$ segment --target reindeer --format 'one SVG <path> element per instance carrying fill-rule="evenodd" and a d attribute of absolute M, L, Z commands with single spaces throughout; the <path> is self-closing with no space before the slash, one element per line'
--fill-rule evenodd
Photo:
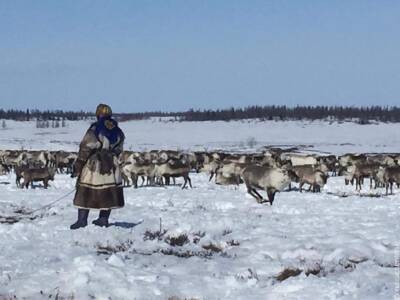
<path fill-rule="evenodd" d="M 5 175 L 9 173 L 10 171 L 10 170 L 7 165 L 6 165 L 2 163 L 0 163 L 0 175 Z"/>
<path fill-rule="evenodd" d="M 290 184 L 291 180 L 290 171 L 280 168 L 276 168 L 265 166 L 254 165 L 250 165 L 243 170 L 242 175 L 243 180 L 247 188 L 247 192 L 256 199 L 259 204 L 267 201 L 258 193 L 257 189 L 261 189 L 266 191 L 268 196 L 268 201 L 272 206 L 276 192 L 281 191 Z"/>
<path fill-rule="evenodd" d="M 29 184 L 38 181 L 42 181 L 44 185 L 44 188 L 47 189 L 49 180 L 54 180 L 55 171 L 57 171 L 53 168 L 48 167 L 46 168 L 40 168 L 26 169 L 22 171 L 22 175 L 24 180 L 24 185 L 27 189 L 29 186 Z"/>
<path fill-rule="evenodd" d="M 356 190 L 361 190 L 364 178 L 370 178 L 370 187 L 372 190 L 372 181 L 379 169 L 380 165 L 376 163 L 366 163 L 362 164 L 358 164 L 352 165 L 347 168 L 347 172 L 345 172 L 346 176 L 345 181 L 346 184 L 354 179 L 355 179 L 356 183 Z"/>
<path fill-rule="evenodd" d="M 344 170 L 345 169 L 349 166 L 351 165 L 362 164 L 366 162 L 367 160 L 367 156 L 364 154 L 353 154 L 349 153 L 344 155 L 343 155 L 338 158 L 338 163 L 340 170 Z"/>
<path fill-rule="evenodd" d="M 248 166 L 249 166 L 249 163 L 243 163 L 232 161 L 228 161 L 224 160 L 219 166 L 216 170 L 216 183 L 219 182 L 227 182 L 234 181 L 234 184 L 238 185 L 242 182 L 240 177 L 244 169 Z"/>
<path fill-rule="evenodd" d="M 317 159 L 319 165 L 323 165 L 326 166 L 327 171 L 330 172 L 331 172 L 331 176 L 336 176 L 337 174 L 337 167 L 338 161 L 336 156 L 334 155 L 330 155 L 326 156 L 319 156 Z M 324 172 L 326 171 L 321 170 Z"/>
<path fill-rule="evenodd" d="M 210 182 L 214 176 L 219 168 L 221 163 L 221 162 L 215 159 L 212 159 L 212 160 L 206 163 L 203 163 L 203 165 L 201 169 L 200 168 L 200 172 L 204 172 L 209 174 L 210 175 L 209 180 Z"/>
<path fill-rule="evenodd" d="M 397 165 L 397 158 L 390 155 L 384 154 L 377 154 L 379 155 L 367 156 L 367 163 L 378 164 L 384 166 L 386 166 L 393 167 Z"/>
<path fill-rule="evenodd" d="M 17 161 L 17 165 L 27 165 L 31 167 L 49 167 L 52 162 L 53 157 L 52 156 L 49 151 L 24 151 L 19 154 L 19 155 L 16 160 Z"/>
<path fill-rule="evenodd" d="M 318 162 L 317 157 L 314 155 L 302 155 L 295 153 L 284 153 L 280 156 L 281 160 L 288 160 L 291 162 L 292 166 L 314 165 L 316 165 Z"/>
<path fill-rule="evenodd" d="M 386 190 L 386 195 L 388 195 L 388 191 L 390 187 L 390 194 L 393 194 L 393 183 L 396 183 L 399 187 L 400 181 L 400 166 L 396 166 L 392 167 L 381 167 L 377 173 L 377 177 L 385 184 Z"/>
<path fill-rule="evenodd" d="M 126 163 L 122 167 L 122 175 L 125 184 L 129 185 L 131 180 L 135 188 L 138 188 L 138 180 L 141 176 L 142 180 L 141 186 L 143 186 L 145 182 L 145 176 L 147 176 L 147 184 L 150 185 L 154 184 L 154 173 L 155 167 L 154 163 L 150 162 L 151 161 L 146 161 L 137 157 L 132 159 Z"/>
<path fill-rule="evenodd" d="M 317 167 L 315 166 L 307 165 L 303 165 L 305 166 L 296 166 L 292 169 L 298 178 L 299 182 L 299 186 L 300 192 L 302 192 L 302 188 L 305 183 L 309 184 L 310 186 L 309 191 L 312 189 L 313 192 L 320 192 L 321 188 L 322 187 L 326 184 L 328 176 L 327 176 L 326 172 L 324 172 Z"/>
<path fill-rule="evenodd" d="M 7 150 L 9 151 L 4 151 L 2 157 L 2 163 L 8 167 L 9 169 L 13 169 L 14 168 L 18 165 L 18 161 L 17 160 L 22 151 L 16 150 Z"/>
<path fill-rule="evenodd" d="M 21 184 L 21 180 L 23 177 L 23 173 L 24 171 L 29 169 L 29 167 L 27 166 L 16 166 L 14 170 L 15 170 L 16 178 L 16 186 L 18 187 L 22 187 Z"/>
<path fill-rule="evenodd" d="M 184 183 L 181 188 L 184 189 L 188 182 L 191 189 L 192 187 L 191 180 L 189 176 L 190 168 L 189 164 L 178 159 L 174 159 L 170 158 L 167 162 L 157 163 L 155 164 L 155 168 L 154 172 L 155 176 L 162 186 L 164 183 L 163 178 L 165 178 L 166 182 L 169 182 L 169 178 L 173 178 L 182 177 L 184 178 Z"/>
<path fill-rule="evenodd" d="M 72 173 L 73 166 L 77 158 L 77 153 L 74 152 L 58 151 L 54 154 L 55 160 L 55 161 L 54 165 L 58 173 L 64 173 L 65 170 L 67 174 Z"/>

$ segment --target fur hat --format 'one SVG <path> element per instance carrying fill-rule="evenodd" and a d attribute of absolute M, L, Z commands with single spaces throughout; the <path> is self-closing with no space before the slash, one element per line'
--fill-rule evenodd
<path fill-rule="evenodd" d="M 99 117 L 100 115 L 105 116 L 112 116 L 112 112 L 111 107 L 105 104 L 99 104 L 96 109 L 96 116 Z"/>

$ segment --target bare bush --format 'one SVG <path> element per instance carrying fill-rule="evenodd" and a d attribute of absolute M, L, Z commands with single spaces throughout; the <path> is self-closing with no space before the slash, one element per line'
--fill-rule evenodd
<path fill-rule="evenodd" d="M 291 277 L 294 277 L 300 275 L 302 272 L 303 271 L 297 268 L 286 268 L 278 274 L 275 278 L 280 282 L 281 282 Z"/>
<path fill-rule="evenodd" d="M 181 234 L 177 236 L 167 236 L 164 241 L 171 246 L 182 246 L 187 243 L 189 242 L 188 236 L 185 234 Z"/>
<path fill-rule="evenodd" d="M 109 255 L 114 254 L 120 252 L 125 252 L 129 250 L 133 244 L 133 242 L 132 240 L 128 240 L 126 241 L 116 245 L 108 245 L 110 244 L 105 245 L 97 244 L 96 246 L 97 250 L 97 254 L 99 255 L 103 254 L 104 255 Z"/>
<path fill-rule="evenodd" d="M 223 250 L 222 248 L 212 243 L 210 243 L 206 245 L 202 245 L 202 248 L 208 251 L 219 253 L 220 252 Z"/>
<path fill-rule="evenodd" d="M 153 240 L 157 239 L 159 241 L 163 240 L 164 236 L 167 232 L 167 230 L 160 230 L 156 231 L 146 230 L 144 234 L 143 240 L 145 241 L 148 240 Z"/>

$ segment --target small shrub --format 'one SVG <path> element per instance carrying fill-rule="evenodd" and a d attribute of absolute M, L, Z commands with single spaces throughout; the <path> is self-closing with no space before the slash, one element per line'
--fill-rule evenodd
<path fill-rule="evenodd" d="M 251 148 L 255 147 L 257 144 L 257 140 L 253 137 L 249 137 L 246 141 L 246 145 Z"/>
<path fill-rule="evenodd" d="M 233 231 L 231 229 L 227 228 L 223 231 L 222 236 L 225 236 L 232 233 Z"/>
<path fill-rule="evenodd" d="M 209 251 L 213 252 L 217 252 L 218 253 L 222 251 L 223 249 L 212 243 L 211 243 L 207 245 L 202 245 L 202 248 Z"/>
<path fill-rule="evenodd" d="M 175 249 L 169 248 L 171 249 L 161 249 L 159 252 L 165 255 L 171 255 L 182 258 L 186 258 L 195 257 L 193 256 L 204 258 L 208 258 L 212 256 L 212 253 L 207 251 L 201 251 L 195 252 L 188 250 L 183 252 Z"/>
<path fill-rule="evenodd" d="M 193 243 L 195 244 L 199 244 L 197 243 L 201 240 L 200 239 L 204 237 L 206 233 L 204 232 L 198 231 L 200 232 L 193 233 Z"/>
<path fill-rule="evenodd" d="M 237 241 L 232 239 L 232 240 L 225 242 L 230 246 L 238 246 L 241 244 Z"/>
<path fill-rule="evenodd" d="M 182 235 L 174 236 L 167 236 L 164 241 L 171 246 L 182 246 L 187 243 L 189 242 L 188 236 L 185 234 L 180 234 Z"/>
<path fill-rule="evenodd" d="M 156 231 L 146 230 L 144 234 L 143 240 L 145 241 L 148 240 L 154 240 L 156 239 L 160 241 L 162 240 L 167 231 L 167 230 Z"/>
<path fill-rule="evenodd" d="M 235 275 L 235 276 L 237 280 L 246 281 L 254 279 L 258 282 L 259 280 L 258 274 L 250 268 L 248 268 L 246 272 L 240 273 Z"/>
<path fill-rule="evenodd" d="M 297 276 L 301 274 L 302 270 L 301 270 L 297 268 L 286 268 L 276 276 L 276 279 L 281 282 L 291 277 L 293 277 Z"/>
<path fill-rule="evenodd" d="M 129 250 L 133 244 L 133 242 L 132 240 L 128 240 L 126 241 L 116 245 L 108 245 L 110 244 L 105 245 L 97 244 L 97 254 L 99 255 L 103 254 L 104 255 L 109 255 L 120 252 L 124 252 Z"/>

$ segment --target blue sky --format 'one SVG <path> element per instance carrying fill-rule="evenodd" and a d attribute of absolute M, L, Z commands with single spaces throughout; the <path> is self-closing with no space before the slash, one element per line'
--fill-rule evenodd
<path fill-rule="evenodd" d="M 277 104 L 296 105 L 400 105 L 400 1 L 299 1 L 222 1 L 60 1 L 0 1 L 0 108 L 74 109 L 93 110 L 98 102 L 110 103 L 116 112 L 133 112 L 154 110 L 173 111 L 194 108 L 219 108 L 237 106 Z"/>

